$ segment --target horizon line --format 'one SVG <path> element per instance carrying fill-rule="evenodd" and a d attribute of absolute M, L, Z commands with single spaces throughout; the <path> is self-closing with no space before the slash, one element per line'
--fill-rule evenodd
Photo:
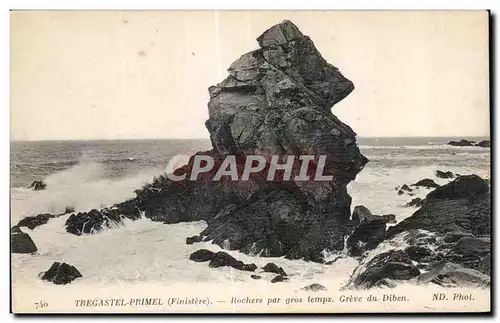
<path fill-rule="evenodd" d="M 9 142 L 30 142 L 53 141 L 136 141 L 159 140 L 205 140 L 210 141 L 210 138 L 202 137 L 190 138 L 168 137 L 146 137 L 144 138 L 71 138 L 49 139 L 10 139 Z M 491 135 L 476 135 L 464 136 L 451 135 L 447 136 L 356 136 L 356 140 L 361 138 L 366 139 L 391 139 L 413 138 L 413 139 L 420 138 L 459 138 L 463 139 L 472 138 L 486 138 L 491 139 Z"/>

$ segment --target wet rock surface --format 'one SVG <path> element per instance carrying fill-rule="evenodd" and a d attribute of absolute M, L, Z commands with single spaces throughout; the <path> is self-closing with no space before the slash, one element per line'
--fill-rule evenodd
<path fill-rule="evenodd" d="M 10 237 L 11 249 L 11 253 L 32 253 L 37 252 L 37 248 L 35 244 L 29 235 L 29 234 L 22 232 L 19 227 L 15 226 L 11 229 Z"/>
<path fill-rule="evenodd" d="M 450 171 L 446 171 L 446 172 L 438 170 L 436 172 L 436 177 L 444 179 L 447 179 L 455 177 L 455 174 Z"/>
<path fill-rule="evenodd" d="M 54 262 L 50 268 L 41 276 L 41 279 L 47 281 L 52 282 L 57 285 L 61 285 L 68 284 L 78 278 L 83 277 L 81 273 L 75 267 L 65 263 Z"/>
<path fill-rule="evenodd" d="M 384 241 L 379 243 L 391 246 L 408 244 L 404 250 L 395 249 L 372 257 L 369 252 L 362 255 L 359 265 L 346 286 L 350 288 L 370 288 L 380 286 L 377 280 L 381 278 L 389 278 L 394 283 L 415 278 L 418 284 L 430 283 L 448 287 L 490 287 L 491 258 L 490 225 L 491 210 L 489 186 L 483 179 L 476 175 L 458 177 L 453 181 L 430 192 L 423 201 L 423 206 L 408 218 L 388 229 Z M 420 270 L 426 271 L 420 274 Z"/>
<path fill-rule="evenodd" d="M 412 186 L 430 188 L 434 188 L 441 187 L 431 179 L 426 178 L 421 180 L 416 183 L 412 184 Z"/>

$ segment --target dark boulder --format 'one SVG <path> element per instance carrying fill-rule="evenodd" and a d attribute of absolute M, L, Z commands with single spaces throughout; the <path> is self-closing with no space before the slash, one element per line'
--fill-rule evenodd
<path fill-rule="evenodd" d="M 396 219 L 396 215 L 394 214 L 385 214 L 381 216 L 383 217 L 382 221 L 386 223 L 393 224 L 397 223 Z"/>
<path fill-rule="evenodd" d="M 413 265 L 412 261 L 404 251 L 398 250 L 394 250 L 380 254 L 368 261 L 366 260 L 362 261 L 349 280 L 347 286 L 348 288 L 363 289 L 373 288 L 378 281 L 388 278 L 392 280 L 408 280 L 419 275 L 420 273 L 419 269 Z"/>
<path fill-rule="evenodd" d="M 284 276 L 288 276 L 282 267 L 278 267 L 276 264 L 272 263 L 268 263 L 263 267 L 263 271 L 265 272 L 269 272 L 278 274 Z"/>
<path fill-rule="evenodd" d="M 74 280 L 78 278 L 83 277 L 81 273 L 75 267 L 63 262 L 62 264 L 58 262 L 54 262 L 50 268 L 42 275 L 42 279 L 53 283 L 58 285 L 69 284 Z"/>
<path fill-rule="evenodd" d="M 441 187 L 431 179 L 426 178 L 421 180 L 416 183 L 412 184 L 412 186 L 419 186 L 429 188 L 436 188 Z"/>
<path fill-rule="evenodd" d="M 366 220 L 370 222 L 373 216 L 372 212 L 366 207 L 362 205 L 359 205 L 354 208 L 352 215 L 352 220 L 356 223 L 360 223 Z"/>
<path fill-rule="evenodd" d="M 278 275 L 274 277 L 271 281 L 271 283 L 274 283 L 286 281 L 288 280 L 288 277 L 286 277 L 282 275 Z"/>
<path fill-rule="evenodd" d="M 241 261 L 236 260 L 235 258 L 228 254 L 224 252 L 217 252 L 212 258 L 210 261 L 209 266 L 211 268 L 217 268 L 219 267 L 228 266 L 242 271 L 245 264 Z"/>
<path fill-rule="evenodd" d="M 191 244 L 199 242 L 201 242 L 203 239 L 204 238 L 198 235 L 194 235 L 196 236 L 188 237 L 186 239 L 186 244 Z"/>
<path fill-rule="evenodd" d="M 347 239 L 347 246 L 349 255 L 354 256 L 359 256 L 368 250 L 371 250 L 375 248 L 384 240 L 386 231 L 386 225 L 384 221 L 373 220 L 369 222 L 362 222 Z"/>
<path fill-rule="evenodd" d="M 262 277 L 258 275 L 252 274 L 250 277 L 253 279 L 258 280 L 262 278 Z"/>
<path fill-rule="evenodd" d="M 204 262 L 212 260 L 215 256 L 215 253 L 206 249 L 201 249 L 194 252 L 190 255 L 189 259 L 196 262 Z"/>
<path fill-rule="evenodd" d="M 32 253 L 37 252 L 37 248 L 35 244 L 31 238 L 28 234 L 21 231 L 18 226 L 16 226 L 11 229 L 10 239 L 11 247 L 11 253 Z"/>
<path fill-rule="evenodd" d="M 421 229 L 433 232 L 445 233 L 452 232 L 462 232 L 466 233 L 488 235 L 490 231 L 491 218 L 491 207 L 489 189 L 486 183 L 482 179 L 475 175 L 469 176 L 460 176 L 453 181 L 429 193 L 425 199 L 424 205 L 411 216 L 405 219 L 394 226 L 390 227 L 387 232 L 387 238 L 392 238 L 395 234 L 413 229 Z"/>
<path fill-rule="evenodd" d="M 327 288 L 322 285 L 317 283 L 313 283 L 313 284 L 306 286 L 302 288 L 301 289 L 301 290 L 306 291 L 311 291 L 315 292 L 320 291 L 327 291 Z"/>
<path fill-rule="evenodd" d="M 403 190 L 400 190 L 396 193 L 400 196 L 401 195 L 404 195 L 404 191 Z"/>
<path fill-rule="evenodd" d="M 453 181 L 429 193 L 426 198 L 426 202 L 449 199 L 468 199 L 487 194 L 489 191 L 489 187 L 486 181 L 480 177 L 473 174 L 474 175 L 460 176 Z"/>
<path fill-rule="evenodd" d="M 406 204 L 406 206 L 411 207 L 421 207 L 425 201 L 418 197 L 411 200 L 411 201 Z"/>
<path fill-rule="evenodd" d="M 491 147 L 491 143 L 490 140 L 484 140 L 480 142 L 475 146 L 486 148 L 490 148 Z"/>
<path fill-rule="evenodd" d="M 475 144 L 475 142 L 474 141 L 464 140 L 466 139 L 462 139 L 459 141 L 451 141 L 447 144 L 453 146 L 474 146 Z"/>
<path fill-rule="evenodd" d="M 42 181 L 40 180 L 36 180 L 35 182 L 34 180 L 28 188 L 29 189 L 31 188 L 36 191 L 43 190 L 45 190 L 47 185 Z"/>
<path fill-rule="evenodd" d="M 46 224 L 51 218 L 55 218 L 56 216 L 51 214 L 45 213 L 47 214 L 38 214 L 37 216 L 27 217 L 26 217 L 22 219 L 18 222 L 17 226 L 22 227 L 26 227 L 32 230 L 38 226 Z"/>
<path fill-rule="evenodd" d="M 455 177 L 455 175 L 450 171 L 442 172 L 444 171 L 437 170 L 436 173 L 436 177 L 444 179 L 447 179 Z"/>

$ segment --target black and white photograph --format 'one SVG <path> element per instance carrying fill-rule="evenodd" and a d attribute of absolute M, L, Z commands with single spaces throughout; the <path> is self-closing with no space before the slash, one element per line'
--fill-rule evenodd
<path fill-rule="evenodd" d="M 364 313 L 491 312 L 491 239 L 490 14 L 487 10 L 423 11 L 309 11 L 29 10 L 10 11 L 10 222 L 11 312 L 18 313 Z"/>

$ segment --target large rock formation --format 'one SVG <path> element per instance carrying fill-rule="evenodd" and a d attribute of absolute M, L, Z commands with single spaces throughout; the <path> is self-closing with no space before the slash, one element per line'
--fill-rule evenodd
<path fill-rule="evenodd" d="M 293 23 L 285 21 L 270 28 L 258 37 L 259 49 L 243 55 L 228 68 L 229 74 L 221 83 L 209 88 L 210 100 L 208 104 L 209 118 L 205 123 L 214 149 L 193 155 L 187 165 L 175 171 L 174 175 L 186 175 L 186 180 L 172 181 L 162 175 L 140 190 L 136 190 L 137 198 L 126 202 L 133 205 L 150 219 L 167 223 L 202 220 L 207 221 L 208 227 L 200 234 L 218 245 L 264 256 L 283 256 L 318 261 L 322 260 L 322 249 L 339 250 L 343 248 L 351 200 L 346 188 L 368 161 L 358 150 L 354 131 L 331 113 L 330 108 L 343 99 L 354 89 L 353 83 L 342 75 L 338 69 L 325 61 L 308 36 L 303 35 Z M 313 155 L 317 158 L 310 163 L 307 175 L 313 175 L 319 166 L 318 155 L 326 155 L 323 175 L 334 177 L 331 181 L 286 181 L 282 172 L 268 181 L 269 166 L 251 175 L 247 181 L 236 180 L 225 174 L 220 181 L 212 181 L 216 172 L 228 155 L 234 155 L 239 179 L 248 155 L 259 155 L 270 161 L 272 155 L 281 156 L 280 164 L 289 156 L 295 156 L 291 179 L 300 173 L 299 155 Z M 204 160 L 207 156 L 214 159 L 213 170 L 199 174 L 195 181 L 190 181 L 192 167 L 199 158 Z M 79 224 L 76 234 L 82 231 Z M 70 222 L 76 221 L 77 215 Z"/>

